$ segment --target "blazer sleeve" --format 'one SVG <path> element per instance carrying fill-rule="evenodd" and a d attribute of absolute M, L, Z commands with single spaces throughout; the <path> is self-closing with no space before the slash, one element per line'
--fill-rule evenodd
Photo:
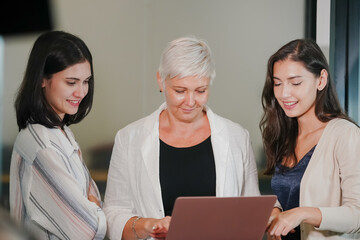
<path fill-rule="evenodd" d="M 79 188 L 75 178 L 68 171 L 61 158 L 56 151 L 50 148 L 44 148 L 38 152 L 34 161 L 33 161 L 31 170 L 32 172 L 29 184 L 29 196 L 27 196 L 26 207 L 28 214 L 32 221 L 62 239 L 104 239 L 106 231 L 106 219 L 103 210 L 88 199 L 81 188 Z"/>
<path fill-rule="evenodd" d="M 133 202 L 131 197 L 130 186 L 130 174 L 129 172 L 127 150 L 124 146 L 121 140 L 121 131 L 119 131 L 116 136 L 115 140 L 108 173 L 107 184 L 105 196 L 104 201 L 104 211 L 107 218 L 108 226 L 108 232 L 107 234 L 110 239 L 121 239 L 124 227 L 126 223 L 131 217 L 135 215 L 134 212 Z"/>
<path fill-rule="evenodd" d="M 242 191 L 242 195 L 245 196 L 256 196 L 260 195 L 258 180 L 258 175 L 256 163 L 252 146 L 250 136 L 247 130 L 244 131 L 246 132 L 245 139 L 245 152 L 243 161 L 244 167 L 244 182 Z"/>
<path fill-rule="evenodd" d="M 334 154 L 339 166 L 340 182 L 341 186 L 342 202 L 340 207 L 319 207 L 322 214 L 322 221 L 318 230 L 329 230 L 344 233 L 360 233 L 360 128 L 356 127 L 347 127 L 342 128 L 338 137 Z"/>

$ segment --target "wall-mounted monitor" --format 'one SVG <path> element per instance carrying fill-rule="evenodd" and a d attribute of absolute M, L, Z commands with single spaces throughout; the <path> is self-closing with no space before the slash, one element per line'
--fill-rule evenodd
<path fill-rule="evenodd" d="M 21 34 L 26 33 L 46 31 L 52 29 L 52 22 L 50 4 L 49 0 L 13 0 L 9 1 L 5 0 L 1 0 L 0 3 L 0 35 L 6 36 L 7 35 Z"/>

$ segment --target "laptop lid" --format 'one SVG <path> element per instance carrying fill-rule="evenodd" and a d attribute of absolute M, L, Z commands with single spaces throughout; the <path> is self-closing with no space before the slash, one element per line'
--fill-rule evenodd
<path fill-rule="evenodd" d="M 175 202 L 171 221 L 166 240 L 202 239 L 211 240 L 227 239 L 225 240 L 239 239 L 262 240 L 270 215 L 276 200 L 276 195 L 263 195 L 254 197 L 178 197 Z"/>

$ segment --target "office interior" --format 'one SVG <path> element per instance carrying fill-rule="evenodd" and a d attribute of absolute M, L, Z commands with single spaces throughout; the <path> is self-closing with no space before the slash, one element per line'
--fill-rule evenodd
<path fill-rule="evenodd" d="M 70 126 L 74 133 L 83 153 L 84 159 L 100 189 L 104 194 L 113 141 L 117 131 L 128 124 L 153 112 L 164 100 L 158 89 L 156 75 L 161 53 L 167 42 L 182 36 L 194 36 L 207 40 L 213 52 L 216 66 L 216 77 L 211 88 L 208 105 L 218 114 L 242 125 L 250 134 L 258 168 L 261 194 L 271 194 L 270 177 L 263 175 L 265 159 L 259 126 L 262 113 L 261 96 L 262 88 L 265 80 L 267 59 L 280 47 L 293 39 L 309 37 L 316 40 L 329 60 L 339 97 L 344 108 L 356 122 L 360 123 L 359 94 L 360 90 L 359 77 L 359 26 L 360 4 L 355 0 L 240 0 L 181 0 L 108 0 L 104 1 L 92 0 L 49 0 L 49 14 L 51 21 L 51 29 L 68 31 L 81 37 L 89 47 L 94 59 L 95 93 L 92 111 L 82 122 Z M 29 32 L 0 34 L 0 143 L 1 149 L 0 167 L 1 173 L 0 206 L 9 210 L 8 187 L 11 152 L 18 130 L 14 108 L 14 97 L 23 77 L 28 56 L 33 43 L 41 31 L 27 31 Z"/>

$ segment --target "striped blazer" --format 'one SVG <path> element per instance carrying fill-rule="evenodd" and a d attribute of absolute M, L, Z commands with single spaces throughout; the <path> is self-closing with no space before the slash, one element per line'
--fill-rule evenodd
<path fill-rule="evenodd" d="M 101 199 L 98 189 L 82 159 L 80 149 L 70 129 L 65 127 L 66 136 L 58 128 L 50 129 L 38 124 L 28 124 L 27 128 L 20 131 L 16 139 L 13 149 L 10 172 L 10 210 L 13 217 L 20 223 L 29 227 L 39 239 L 104 239 L 106 231 L 106 220 L 102 209 L 88 199 L 89 194 Z"/>

